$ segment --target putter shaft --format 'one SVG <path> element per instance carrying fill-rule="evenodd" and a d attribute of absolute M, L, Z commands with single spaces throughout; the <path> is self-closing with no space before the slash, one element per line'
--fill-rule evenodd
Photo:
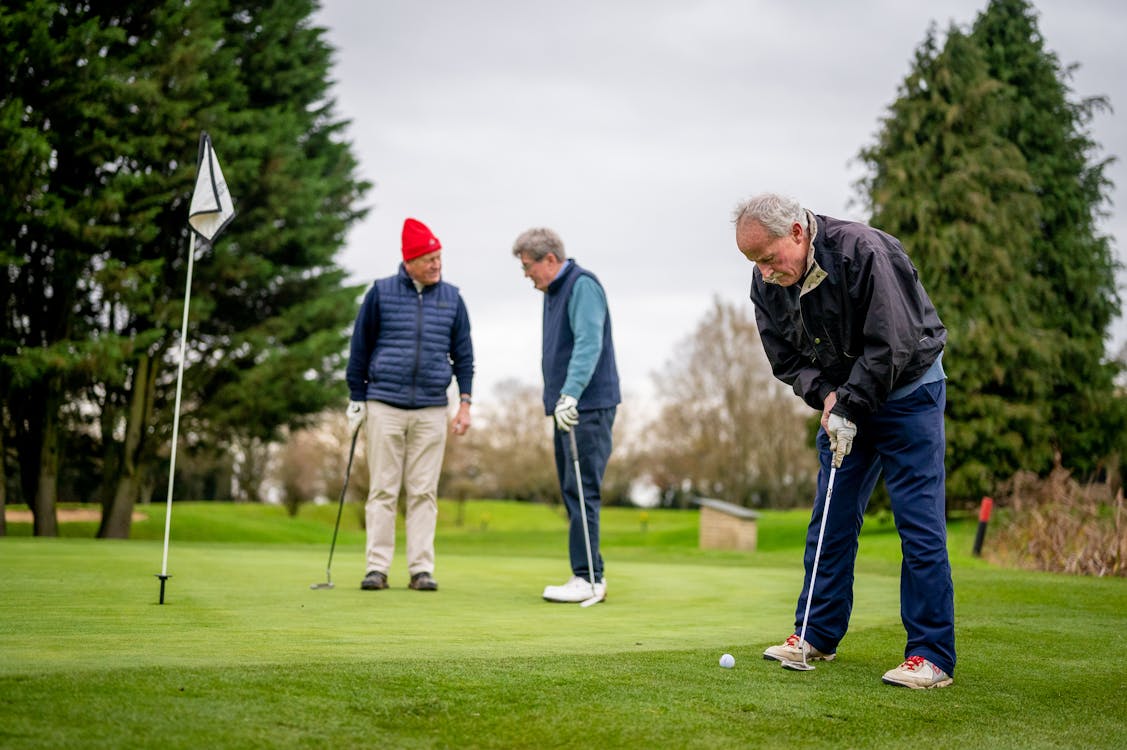
<path fill-rule="evenodd" d="M 359 434 L 359 426 L 357 426 L 352 435 L 348 461 L 339 500 L 326 571 L 326 581 L 322 583 L 311 584 L 310 588 L 315 590 L 320 589 L 330 589 L 334 588 L 331 578 L 331 567 L 337 539 L 344 502 L 347 491 L 357 441 Z"/>
<path fill-rule="evenodd" d="M 568 433 L 574 468 L 579 499 L 588 567 L 592 596 L 581 603 L 581 608 L 587 608 L 601 601 L 597 592 L 594 573 L 592 549 L 590 539 L 586 509 L 576 439 L 573 427 Z"/>
<path fill-rule="evenodd" d="M 808 664 L 806 656 L 806 641 L 805 637 L 817 575 L 827 519 L 830 507 L 837 467 L 831 463 L 831 467 L 816 547 L 816 551 L 811 573 L 810 584 L 807 593 L 805 608 L 798 646 L 802 654 L 802 661 L 782 662 L 782 667 L 795 671 L 805 671 L 814 670 L 813 666 Z"/>

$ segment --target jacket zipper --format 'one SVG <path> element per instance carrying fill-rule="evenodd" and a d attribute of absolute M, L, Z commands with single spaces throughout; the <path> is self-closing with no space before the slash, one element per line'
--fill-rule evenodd
<path fill-rule="evenodd" d="M 809 329 L 806 324 L 800 294 L 798 306 L 800 324 L 802 327 L 803 333 L 808 337 L 813 353 L 811 359 L 812 364 L 818 362 L 816 345 L 815 344 L 815 337 L 811 334 Z"/>
<path fill-rule="evenodd" d="M 423 326 L 423 303 L 422 290 L 417 290 L 417 300 L 418 304 L 417 317 L 416 345 L 415 360 L 412 376 L 412 380 L 409 403 L 413 406 L 415 405 L 415 396 L 417 381 L 421 360 L 421 354 Z"/>

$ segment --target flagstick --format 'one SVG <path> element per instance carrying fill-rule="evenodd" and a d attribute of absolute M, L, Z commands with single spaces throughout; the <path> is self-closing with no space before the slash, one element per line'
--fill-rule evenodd
<path fill-rule="evenodd" d="M 170 467 L 166 502 L 167 502 L 163 549 L 162 570 L 158 577 L 160 581 L 159 603 L 163 605 L 165 598 L 165 585 L 168 578 L 167 567 L 174 480 L 178 439 L 179 420 L 189 312 L 190 293 L 193 271 L 196 232 L 190 231 L 190 243 L 180 345 L 175 402 Z"/>

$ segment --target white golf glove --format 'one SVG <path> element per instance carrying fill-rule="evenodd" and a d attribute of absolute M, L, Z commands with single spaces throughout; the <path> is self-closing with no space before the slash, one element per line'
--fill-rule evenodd
<path fill-rule="evenodd" d="M 579 420 L 579 415 L 577 407 L 577 399 L 571 396 L 565 394 L 560 396 L 555 406 L 554 416 L 557 428 L 564 433 L 569 432 L 573 426 L 577 424 Z"/>
<path fill-rule="evenodd" d="M 828 434 L 830 442 L 830 449 L 833 454 L 833 467 L 839 468 L 845 456 L 851 452 L 853 440 L 857 433 L 857 426 L 849 420 L 837 414 L 830 413 L 828 420 Z"/>
<path fill-rule="evenodd" d="M 360 426 L 364 423 L 366 415 L 366 403 L 362 402 L 350 401 L 346 412 L 348 421 L 350 435 L 354 434 Z"/>

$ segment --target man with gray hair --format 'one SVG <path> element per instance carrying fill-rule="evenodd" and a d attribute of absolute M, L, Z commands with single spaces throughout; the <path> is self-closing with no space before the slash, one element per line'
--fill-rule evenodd
<path fill-rule="evenodd" d="M 609 312 L 605 292 L 597 277 L 566 256 L 562 240 L 553 230 L 535 227 L 522 233 L 515 241 L 512 253 L 520 260 L 524 274 L 544 296 L 543 313 L 542 368 L 544 381 L 543 400 L 546 416 L 554 417 L 554 450 L 557 474 L 569 519 L 569 551 L 572 576 L 565 584 L 545 587 L 543 599 L 555 602 L 599 602 L 607 596 L 603 560 L 599 550 L 600 488 L 612 448 L 612 431 L 617 406 L 621 400 Z M 565 446 L 573 430 L 578 455 L 569 459 L 570 449 Z M 578 462 L 582 488 L 581 494 L 573 462 Z"/>
<path fill-rule="evenodd" d="M 941 363 L 947 333 L 899 240 L 864 224 L 813 214 L 791 198 L 764 193 L 738 205 L 734 217 L 736 245 L 754 266 L 751 290 L 760 337 L 775 374 L 822 417 L 816 441 L 821 465 L 804 558 L 805 578 L 795 615 L 795 634 L 764 652 L 764 658 L 782 661 L 832 660 L 848 626 L 853 601 L 852 580 L 863 514 L 879 476 L 883 472 L 902 546 L 901 619 L 908 636 L 902 664 L 884 674 L 883 682 L 917 689 L 951 685 L 955 662 L 953 587 L 946 545 L 944 452 L 945 375 Z M 836 469 L 833 499 L 826 521 L 814 592 L 809 588 L 831 468 Z M 810 604 L 805 641 L 798 636 L 809 596 Z"/>

